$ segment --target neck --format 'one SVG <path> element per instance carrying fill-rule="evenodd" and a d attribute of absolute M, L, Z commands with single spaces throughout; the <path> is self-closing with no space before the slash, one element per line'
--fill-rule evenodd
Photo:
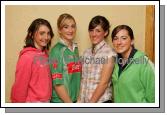
<path fill-rule="evenodd" d="M 96 44 L 93 44 L 92 46 L 93 50 L 96 46 Z"/>
<path fill-rule="evenodd" d="M 62 38 L 65 43 L 66 44 L 68 48 L 72 49 L 73 45 L 73 44 L 72 40 L 69 40 Z"/>
<path fill-rule="evenodd" d="M 40 50 L 43 50 L 45 48 L 40 46 L 36 43 L 37 42 L 34 43 L 35 47 L 36 48 Z"/>
<path fill-rule="evenodd" d="M 128 49 L 125 53 L 121 54 L 123 59 L 128 59 L 130 54 L 132 50 L 132 47 L 130 47 L 129 50 Z"/>

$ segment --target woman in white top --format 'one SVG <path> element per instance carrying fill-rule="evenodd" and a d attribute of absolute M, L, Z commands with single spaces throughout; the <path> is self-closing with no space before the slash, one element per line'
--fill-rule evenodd
<path fill-rule="evenodd" d="M 112 96 L 111 79 L 111 75 L 113 70 L 114 62 L 114 58 L 112 58 L 116 55 L 115 53 L 110 46 L 106 43 L 104 39 L 108 36 L 109 32 L 110 25 L 108 20 L 105 17 L 101 16 L 96 16 L 90 21 L 88 31 L 89 29 L 89 34 L 92 45 L 92 47 L 87 49 L 84 53 L 82 60 L 83 62 L 82 69 L 81 88 L 80 95 L 78 101 L 78 102 L 85 103 L 107 103 L 112 102 L 111 98 Z"/>

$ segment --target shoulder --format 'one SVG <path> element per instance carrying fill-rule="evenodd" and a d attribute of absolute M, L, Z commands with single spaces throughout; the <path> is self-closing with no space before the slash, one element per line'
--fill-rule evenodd
<path fill-rule="evenodd" d="M 29 52 L 27 52 L 19 56 L 17 63 L 17 65 L 24 65 L 24 64 L 28 65 L 32 63 L 34 59 L 35 55 L 35 54 L 31 52 L 32 53 Z"/>
<path fill-rule="evenodd" d="M 145 53 L 141 51 L 137 50 L 136 55 L 135 53 L 135 58 L 139 60 L 136 60 L 141 63 L 140 66 L 141 64 L 143 68 L 149 68 L 153 70 L 154 70 L 154 64 L 153 63 Z"/>
<path fill-rule="evenodd" d="M 62 44 L 58 42 L 59 43 L 56 43 L 52 49 L 53 50 L 61 49 L 62 48 L 66 46 Z"/>
<path fill-rule="evenodd" d="M 30 60 L 34 58 L 34 57 L 37 53 L 37 52 L 35 48 L 24 48 L 24 49 L 20 51 L 19 58 L 19 59 L 23 59 L 28 60 L 26 59 Z"/>
<path fill-rule="evenodd" d="M 87 48 L 83 53 L 83 55 L 90 55 L 91 53 L 91 49 L 93 48 Z"/>
<path fill-rule="evenodd" d="M 60 53 L 63 48 L 65 48 L 65 45 L 62 44 L 58 42 L 58 43 L 53 46 L 53 48 L 52 48 L 50 53 Z"/>
<path fill-rule="evenodd" d="M 106 43 L 103 50 L 105 50 L 102 52 L 104 52 L 106 56 L 111 57 L 116 57 L 117 55 L 117 54 L 113 48 Z"/>
<path fill-rule="evenodd" d="M 144 52 L 137 49 L 136 54 L 135 52 L 135 57 L 147 56 L 146 55 Z"/>

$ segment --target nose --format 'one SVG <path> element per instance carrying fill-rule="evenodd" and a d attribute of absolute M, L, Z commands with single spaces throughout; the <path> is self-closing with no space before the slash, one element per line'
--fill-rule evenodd
<path fill-rule="evenodd" d="M 119 37 L 117 40 L 117 44 L 121 44 L 121 39 Z"/>
<path fill-rule="evenodd" d="M 69 32 L 73 32 L 74 30 L 74 28 L 70 27 L 69 30 Z"/>
<path fill-rule="evenodd" d="M 96 36 L 96 32 L 94 31 L 91 32 L 92 36 Z"/>
<path fill-rule="evenodd" d="M 46 34 L 45 37 L 46 40 L 50 39 L 50 34 Z"/>

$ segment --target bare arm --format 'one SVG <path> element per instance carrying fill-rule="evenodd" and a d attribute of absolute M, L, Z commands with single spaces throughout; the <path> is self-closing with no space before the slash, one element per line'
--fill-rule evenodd
<path fill-rule="evenodd" d="M 84 103 L 82 98 L 81 95 L 83 95 L 83 87 L 86 87 L 84 85 L 86 84 L 84 78 L 81 78 L 80 90 L 79 95 L 77 99 L 77 103 Z"/>
<path fill-rule="evenodd" d="M 56 85 L 55 88 L 55 90 L 59 96 L 63 101 L 65 103 L 72 103 L 72 101 L 69 96 L 64 86 L 65 85 Z"/>
<path fill-rule="evenodd" d="M 79 95 L 77 99 L 77 103 L 80 103 L 81 101 L 81 95 L 80 97 L 82 90 L 81 92 L 82 88 L 82 85 L 80 83 L 80 90 Z M 81 82 L 82 84 L 82 79 Z"/>
<path fill-rule="evenodd" d="M 111 74 L 113 70 L 114 64 L 114 59 L 112 58 L 111 57 L 105 65 L 104 63 L 101 74 L 100 82 L 94 92 L 90 100 L 90 103 L 96 103 L 104 93 L 107 87 L 109 82 L 111 79 Z"/>

